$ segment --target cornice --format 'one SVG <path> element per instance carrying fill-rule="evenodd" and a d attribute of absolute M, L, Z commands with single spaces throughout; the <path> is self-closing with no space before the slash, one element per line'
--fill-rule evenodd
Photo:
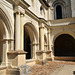
<path fill-rule="evenodd" d="M 39 18 L 40 22 L 45 24 L 45 27 L 49 28 L 49 25 L 48 25 L 46 20 L 43 18 Z"/>
<path fill-rule="evenodd" d="M 13 0 L 5 0 L 7 1 L 13 5 L 18 5 L 25 9 L 29 7 L 31 6 L 26 2 L 23 0 L 15 0 L 17 1 Z"/>
<path fill-rule="evenodd" d="M 26 8 L 25 13 L 30 16 L 37 21 L 45 24 L 45 27 L 49 28 L 48 27 L 50 26 L 47 25 L 47 21 L 43 18 L 36 17 L 38 16 L 36 15 L 28 9 L 27 10 Z"/>
<path fill-rule="evenodd" d="M 13 5 L 17 5 L 16 6 L 18 5 L 25 9 L 25 14 L 26 14 L 37 21 L 40 22 L 40 21 L 45 24 L 46 27 L 48 27 L 47 22 L 44 18 L 40 18 L 28 9 L 28 8 L 30 5 L 23 0 L 15 0 L 17 1 L 13 0 L 5 0 L 7 1 Z M 15 10 L 15 12 L 16 12 L 16 11 Z"/>
<path fill-rule="evenodd" d="M 29 15 L 29 16 L 38 21 L 39 21 L 39 18 L 32 12 L 28 9 L 26 9 L 25 12 L 25 14 Z"/>

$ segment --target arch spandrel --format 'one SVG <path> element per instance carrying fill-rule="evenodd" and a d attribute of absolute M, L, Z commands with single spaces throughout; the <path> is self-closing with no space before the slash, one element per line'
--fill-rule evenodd
<path fill-rule="evenodd" d="M 5 24 L 8 31 L 9 37 L 11 39 L 13 39 L 13 34 L 14 36 L 13 31 L 12 25 L 13 23 L 10 16 L 8 12 L 2 4 L 0 4 L 0 17 L 3 21 Z"/>

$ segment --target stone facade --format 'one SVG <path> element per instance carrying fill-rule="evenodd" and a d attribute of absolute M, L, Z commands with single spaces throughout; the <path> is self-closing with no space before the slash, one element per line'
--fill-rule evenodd
<path fill-rule="evenodd" d="M 30 65 L 32 64 L 41 63 L 41 64 L 46 62 L 47 61 L 54 61 L 55 58 L 60 59 L 60 57 L 64 60 L 65 60 L 67 56 L 67 59 L 69 59 L 69 58 L 73 60 L 75 56 L 75 20 L 75 8 L 74 3 L 75 5 L 75 0 L 0 0 L 0 64 L 1 66 L 0 71 L 0 75 L 8 75 L 6 74 L 13 75 L 19 75 L 19 71 L 17 68 L 22 65 L 26 64 Z M 13 72 L 14 70 L 14 74 Z M 65 56 L 65 59 L 64 58 Z"/>

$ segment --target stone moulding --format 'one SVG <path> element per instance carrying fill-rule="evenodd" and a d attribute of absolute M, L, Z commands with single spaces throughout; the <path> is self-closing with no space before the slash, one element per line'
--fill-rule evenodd
<path fill-rule="evenodd" d="M 45 58 L 48 60 L 51 60 L 52 62 L 52 58 L 50 57 Z"/>
<path fill-rule="evenodd" d="M 51 53 L 51 51 L 47 50 L 49 51 L 41 50 L 43 51 L 39 50 L 35 53 Z"/>
<path fill-rule="evenodd" d="M 47 50 L 49 51 L 44 51 L 47 53 L 51 53 L 53 51 Z"/>
<path fill-rule="evenodd" d="M 35 52 L 37 53 L 43 53 L 43 51 L 39 50 L 37 51 Z"/>
<path fill-rule="evenodd" d="M 11 50 L 6 54 L 17 54 L 15 55 L 20 54 L 26 54 L 28 53 L 22 50 L 15 51 L 11 51 Z"/>
<path fill-rule="evenodd" d="M 26 63 L 26 53 L 28 53 L 22 50 L 12 51 L 14 50 L 9 50 L 8 54 L 7 52 L 8 58 L 8 62 L 11 63 L 12 66 L 18 66 L 22 65 Z M 22 61 L 23 62 L 18 62 L 18 61 Z"/>
<path fill-rule="evenodd" d="M 0 70 L 6 69 L 8 67 L 4 66 L 0 66 Z"/>
<path fill-rule="evenodd" d="M 25 9 L 31 6 L 26 2 L 23 0 L 5 0 L 14 5 L 19 5 Z"/>

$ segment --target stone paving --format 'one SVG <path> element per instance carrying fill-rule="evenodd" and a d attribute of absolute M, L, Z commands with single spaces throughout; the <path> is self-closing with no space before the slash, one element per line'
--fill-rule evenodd
<path fill-rule="evenodd" d="M 75 75 L 75 65 L 65 65 L 60 69 L 56 69 L 51 75 Z"/>
<path fill-rule="evenodd" d="M 75 62 L 69 61 L 52 61 L 54 62 L 50 61 L 46 64 L 44 65 L 35 65 L 31 67 L 31 71 L 32 73 L 28 75 L 75 75 Z"/>

